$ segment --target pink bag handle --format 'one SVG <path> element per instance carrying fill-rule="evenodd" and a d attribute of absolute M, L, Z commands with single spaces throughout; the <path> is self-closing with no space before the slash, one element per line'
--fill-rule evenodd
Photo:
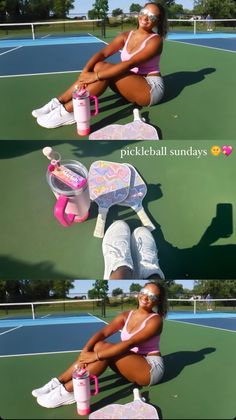
<path fill-rule="evenodd" d="M 63 226 L 67 227 L 71 225 L 73 223 L 75 216 L 74 214 L 66 214 L 65 211 L 68 201 L 68 199 L 66 196 L 60 195 L 54 207 L 54 215 Z"/>
<path fill-rule="evenodd" d="M 96 375 L 90 375 L 90 378 L 94 379 L 95 386 L 95 390 L 93 393 L 91 390 L 91 395 L 97 395 L 99 391 L 98 383 L 98 379 Z"/>
<path fill-rule="evenodd" d="M 97 115 L 99 111 L 98 104 L 98 100 L 97 96 L 90 96 L 90 100 L 93 99 L 95 104 L 95 110 L 92 112 L 91 110 L 91 116 L 95 116 Z"/>

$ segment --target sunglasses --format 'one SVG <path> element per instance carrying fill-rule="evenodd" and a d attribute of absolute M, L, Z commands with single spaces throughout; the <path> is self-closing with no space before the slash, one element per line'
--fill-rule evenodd
<path fill-rule="evenodd" d="M 139 15 L 140 16 L 145 16 L 153 23 L 155 23 L 158 19 L 159 16 L 157 16 L 148 10 L 149 9 L 144 8 L 140 10 Z"/>
<path fill-rule="evenodd" d="M 157 301 L 159 296 L 154 294 L 150 290 L 146 288 L 142 288 L 139 293 L 140 296 L 144 296 L 148 297 L 148 300 L 152 301 L 150 302 L 155 302 Z"/>

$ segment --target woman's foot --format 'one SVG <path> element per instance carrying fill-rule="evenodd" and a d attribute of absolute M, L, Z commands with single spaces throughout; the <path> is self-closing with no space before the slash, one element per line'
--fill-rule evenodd
<path fill-rule="evenodd" d="M 33 117 L 37 118 L 43 115 L 47 114 L 56 108 L 61 105 L 61 104 L 57 98 L 52 98 L 47 104 L 40 108 L 33 110 L 32 113 Z"/>
<path fill-rule="evenodd" d="M 65 405 L 69 405 L 75 403 L 75 399 L 74 394 L 73 392 L 68 392 L 62 384 L 61 385 L 50 392 L 46 394 L 39 396 L 37 399 L 38 404 L 46 408 L 54 408 Z"/>
<path fill-rule="evenodd" d="M 41 126 L 45 128 L 56 128 L 65 125 L 70 125 L 75 123 L 74 114 L 73 112 L 68 112 L 62 104 L 60 104 L 60 105 L 50 112 L 46 114 L 42 115 L 37 118 L 37 123 Z"/>
<path fill-rule="evenodd" d="M 34 397 L 38 397 L 42 395 L 46 394 L 50 392 L 62 384 L 61 383 L 57 378 L 52 378 L 49 382 L 42 387 L 34 390 L 33 389 L 32 394 Z"/>
<path fill-rule="evenodd" d="M 121 220 L 113 223 L 107 230 L 104 236 L 103 241 L 102 247 L 104 258 L 105 269 L 104 270 L 104 279 L 110 279 L 112 273 L 116 271 L 118 268 L 123 267 L 127 269 L 130 273 L 129 278 L 132 273 L 133 269 L 133 262 L 131 254 L 130 245 L 130 230 L 128 224 Z"/>
<path fill-rule="evenodd" d="M 135 229 L 132 235 L 131 240 L 131 245 L 133 261 L 134 261 L 136 278 L 141 279 L 148 279 L 150 276 L 157 275 L 162 279 L 165 278 L 164 274 L 160 268 L 159 263 L 158 257 L 158 253 L 155 241 L 151 233 L 146 227 L 140 227 Z"/>

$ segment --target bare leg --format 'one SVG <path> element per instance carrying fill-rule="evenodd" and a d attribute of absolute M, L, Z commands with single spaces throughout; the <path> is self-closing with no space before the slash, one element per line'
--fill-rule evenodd
<path fill-rule="evenodd" d="M 161 279 L 161 278 L 158 274 L 154 274 L 150 276 L 149 275 L 148 279 L 152 279 L 157 280 Z"/>
<path fill-rule="evenodd" d="M 143 356 L 130 352 L 122 356 L 118 356 L 111 360 L 106 362 L 113 370 L 125 378 L 129 381 L 135 383 L 142 386 L 149 385 L 150 381 L 150 366 Z M 104 349 L 114 346 L 114 343 L 104 342 L 102 341 L 95 344 L 94 351 L 101 351 Z M 94 372 L 94 367 L 98 362 L 93 363 L 95 364 L 89 364 L 88 367 L 90 373 Z"/>
<path fill-rule="evenodd" d="M 132 279 L 133 277 L 133 272 L 130 268 L 125 266 L 121 266 L 116 270 L 111 273 L 110 279 L 119 279 L 117 280 L 124 279 Z"/>
<path fill-rule="evenodd" d="M 150 87 L 146 80 L 141 76 L 130 72 L 126 74 L 110 80 L 109 82 L 110 86 L 114 88 L 114 90 L 118 92 L 123 97 L 129 101 L 129 102 L 139 104 L 137 105 L 144 106 L 149 105 L 150 101 Z M 104 62 L 96 63 L 94 70 L 97 71 L 101 71 L 104 69 L 114 66 L 114 64 Z"/>
<path fill-rule="evenodd" d="M 141 106 L 145 106 L 149 105 L 150 101 L 150 87 L 146 81 L 142 76 L 134 74 L 130 73 L 113 79 L 97 81 L 88 85 L 87 88 L 91 95 L 100 96 L 107 88 L 110 85 L 123 97 L 131 103 L 135 103 Z M 66 90 L 63 94 L 58 97 L 59 101 L 63 104 L 68 112 L 73 112 L 72 99 L 72 94 L 76 84 L 78 84 L 78 78 L 70 88 Z M 114 66 L 114 64 L 105 62 L 99 62 L 94 66 L 94 71 L 101 71 L 106 68 Z"/>
<path fill-rule="evenodd" d="M 133 353 L 129 353 L 116 359 L 112 363 L 117 371 L 130 382 L 136 383 L 141 386 L 146 386 L 150 384 L 150 366 L 143 356 Z"/>
<path fill-rule="evenodd" d="M 78 78 L 63 94 L 58 97 L 58 99 L 65 107 L 68 112 L 72 112 L 73 111 L 72 98 L 72 94 L 79 82 Z M 102 81 L 97 81 L 91 84 L 87 85 L 87 89 L 91 95 L 99 96 L 105 91 L 109 84 L 109 80 L 100 80 Z M 108 63 L 97 63 L 95 66 L 94 70 L 97 71 L 101 70 L 102 67 L 106 67 L 106 65 L 111 65 Z"/>
<path fill-rule="evenodd" d="M 143 386 L 149 385 L 150 381 L 150 366 L 143 356 L 130 352 L 122 356 L 118 356 L 109 361 L 109 366 L 116 372 L 129 381 L 137 384 Z M 115 345 L 112 343 L 104 342 L 100 342 L 95 345 L 95 351 L 101 351 L 106 348 L 108 348 Z"/>
<path fill-rule="evenodd" d="M 98 376 L 102 374 L 106 369 L 109 366 L 116 372 L 118 373 L 129 381 L 135 383 L 142 386 L 147 386 L 150 382 L 150 367 L 146 360 L 140 355 L 135 354 L 130 352 L 130 353 L 117 357 L 111 360 L 97 361 L 86 366 L 89 372 L 89 373 Z M 77 361 L 70 366 L 63 374 L 58 377 L 59 381 L 64 384 L 65 387 L 68 392 L 73 392 L 72 374 L 76 364 L 78 364 L 78 358 Z M 115 345 L 112 343 L 102 342 L 97 342 L 93 350 L 98 351 Z"/>
<path fill-rule="evenodd" d="M 79 356 L 78 359 L 63 373 L 59 376 L 58 375 L 58 380 L 63 384 L 68 392 L 73 392 L 72 374 L 75 368 L 79 363 Z M 86 367 L 90 374 L 92 374 L 98 376 L 102 374 L 106 369 L 108 367 L 109 363 L 109 362 L 105 360 L 103 361 L 97 361 L 88 365 Z M 104 342 L 100 342 L 95 344 L 94 350 L 98 351 L 99 349 L 108 347 L 113 344 L 105 342 Z"/>

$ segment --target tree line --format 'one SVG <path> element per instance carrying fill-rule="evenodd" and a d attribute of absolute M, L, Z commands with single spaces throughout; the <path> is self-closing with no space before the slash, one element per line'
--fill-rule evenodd
<path fill-rule="evenodd" d="M 58 19 L 64 19 L 74 7 L 74 0 L 0 0 L 0 18 L 1 22 L 5 23 L 18 22 L 24 22 L 38 20 L 47 20 L 51 18 Z"/>
<path fill-rule="evenodd" d="M 0 0 L 0 18 L 1 22 L 22 22 L 38 20 L 61 19 L 66 19 L 74 8 L 75 0 Z M 193 10 L 184 9 L 183 6 L 174 0 L 157 0 L 156 3 L 160 3 L 166 8 L 168 17 L 171 18 L 178 18 L 190 13 L 197 15 L 206 16 L 210 14 L 212 18 L 232 19 L 236 18 L 236 0 L 229 0 L 225 1 L 219 0 L 195 0 Z M 107 17 L 108 13 L 115 17 L 123 14 L 123 10 L 121 8 L 117 8 L 110 11 L 110 5 L 112 5 L 112 1 L 104 0 L 95 0 L 92 9 L 88 11 L 88 16 L 90 19 L 103 18 L 103 19 Z M 145 2 L 138 3 L 133 3 L 130 5 L 129 12 L 139 12 Z M 84 0 L 78 3 L 81 10 L 84 13 Z"/>
<path fill-rule="evenodd" d="M 68 298 L 69 293 L 74 287 L 74 280 L 0 280 L 0 303 L 13 302 L 29 302 L 54 299 L 64 299 Z M 167 289 L 167 294 L 169 298 L 187 298 L 193 295 L 198 295 L 205 297 L 208 293 L 214 298 L 225 299 L 236 298 L 236 280 L 195 280 L 193 290 L 189 290 L 174 280 L 159 280 Z M 88 298 L 93 299 L 97 298 L 102 299 L 108 298 L 109 286 L 109 281 L 105 280 L 96 280 L 93 284 L 93 288 L 88 291 Z M 120 282 L 120 287 L 112 290 L 112 296 L 116 297 L 124 294 L 124 290 L 122 288 L 122 279 Z M 138 281 L 134 281 L 130 287 L 129 292 L 139 292 L 142 287 Z"/>
<path fill-rule="evenodd" d="M 193 290 L 194 294 L 203 296 L 204 297 L 208 295 L 206 294 L 210 294 L 212 298 L 219 299 L 232 299 L 236 298 L 236 280 L 196 280 L 198 281 L 194 281 L 194 288 Z"/>
<path fill-rule="evenodd" d="M 236 280 L 195 280 L 193 290 L 190 290 L 186 288 L 181 284 L 176 283 L 174 280 L 161 280 L 159 281 L 166 286 L 167 292 L 169 298 L 189 298 L 194 295 L 204 298 L 209 294 L 216 299 L 229 299 L 236 298 Z M 130 293 L 135 292 L 139 292 L 142 286 L 137 283 L 133 283 L 130 287 Z M 112 291 L 112 296 L 119 296 L 124 294 L 122 288 L 117 288 Z"/>
<path fill-rule="evenodd" d="M 0 280 L 0 303 L 25 302 L 30 302 L 44 300 L 65 298 L 68 294 L 69 290 L 73 289 L 74 285 L 72 280 Z"/>

